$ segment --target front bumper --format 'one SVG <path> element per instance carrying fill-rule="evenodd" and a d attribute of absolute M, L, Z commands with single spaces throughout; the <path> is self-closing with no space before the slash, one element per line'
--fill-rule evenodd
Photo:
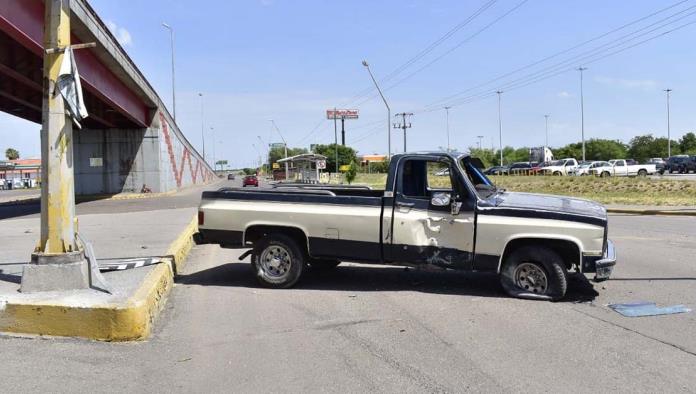
<path fill-rule="evenodd" d="M 602 258 L 594 262 L 595 268 L 595 274 L 594 281 L 603 281 L 609 279 L 613 271 L 613 269 L 616 263 L 616 253 L 615 249 L 614 244 L 611 240 L 607 240 L 607 246 Z"/>

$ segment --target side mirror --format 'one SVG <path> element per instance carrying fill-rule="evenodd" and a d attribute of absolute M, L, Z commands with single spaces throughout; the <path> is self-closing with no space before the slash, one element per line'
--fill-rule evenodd
<path fill-rule="evenodd" d="M 440 207 L 447 206 L 451 204 L 451 197 L 450 193 L 442 192 L 437 192 L 435 193 L 434 193 L 431 199 L 431 205 L 434 206 Z"/>

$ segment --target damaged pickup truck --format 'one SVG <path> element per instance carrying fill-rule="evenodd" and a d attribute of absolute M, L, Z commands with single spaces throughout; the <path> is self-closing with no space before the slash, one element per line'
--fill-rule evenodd
<path fill-rule="evenodd" d="M 384 190 L 336 185 L 280 185 L 274 188 L 254 190 L 231 188 L 203 192 L 199 210 L 199 243 L 215 243 L 227 248 L 250 248 L 251 260 L 257 278 L 265 287 L 286 288 L 295 285 L 307 268 L 331 268 L 343 261 L 373 264 L 440 267 L 446 269 L 498 273 L 504 290 L 512 296 L 533 299 L 560 300 L 566 293 L 569 272 L 594 273 L 596 281 L 608 279 L 616 262 L 614 244 L 607 238 L 608 228 L 607 214 L 604 207 L 592 201 L 558 196 L 508 192 L 495 186 L 482 172 L 480 160 L 464 154 L 438 152 L 394 155 Z"/>

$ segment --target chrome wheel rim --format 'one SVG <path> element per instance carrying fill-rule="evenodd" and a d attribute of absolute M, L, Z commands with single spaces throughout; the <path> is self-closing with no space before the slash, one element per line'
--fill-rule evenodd
<path fill-rule="evenodd" d="M 548 289 L 548 280 L 545 271 L 538 265 L 531 263 L 523 263 L 518 265 L 514 273 L 515 283 L 518 288 L 537 294 L 545 294 Z"/>
<path fill-rule="evenodd" d="M 289 251 L 283 247 L 275 245 L 272 245 L 263 250 L 259 258 L 262 269 L 267 275 L 276 278 L 281 278 L 285 276 L 289 273 L 292 263 L 292 259 Z"/>

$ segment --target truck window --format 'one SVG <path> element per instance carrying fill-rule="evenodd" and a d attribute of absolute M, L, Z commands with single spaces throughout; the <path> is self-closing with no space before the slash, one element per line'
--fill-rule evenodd
<path fill-rule="evenodd" d="M 401 180 L 401 189 L 403 194 L 408 197 L 417 198 L 430 199 L 432 190 L 452 190 L 451 178 L 449 165 L 443 162 L 420 160 L 408 160 L 403 165 Z"/>

